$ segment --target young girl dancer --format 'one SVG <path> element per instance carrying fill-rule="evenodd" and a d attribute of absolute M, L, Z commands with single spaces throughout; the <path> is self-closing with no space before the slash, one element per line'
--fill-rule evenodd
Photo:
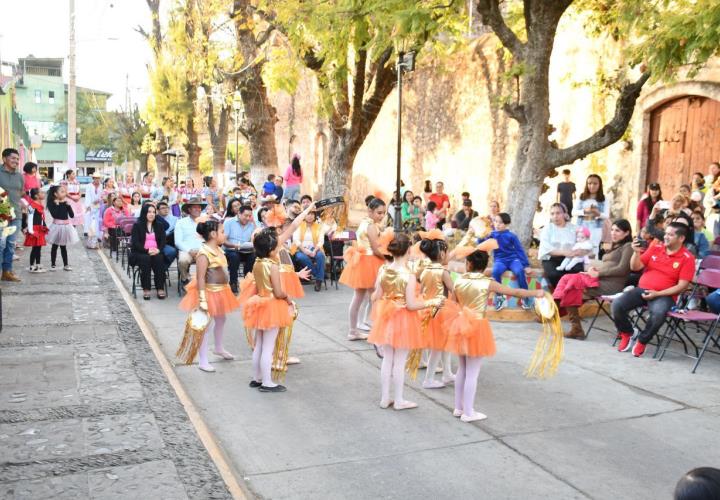
<path fill-rule="evenodd" d="M 255 235 L 253 244 L 257 259 L 253 267 L 253 275 L 258 292 L 243 305 L 243 317 L 245 328 L 255 330 L 255 336 L 252 362 L 253 378 L 250 383 L 250 387 L 257 388 L 262 392 L 284 392 L 287 388 L 272 381 L 272 360 L 279 328 L 290 326 L 293 320 L 290 312 L 291 302 L 288 296 L 282 289 L 278 259 L 279 246 L 276 228 L 265 228 Z"/>
<path fill-rule="evenodd" d="M 384 258 L 378 247 L 378 240 L 381 230 L 380 224 L 386 215 L 386 204 L 378 198 L 374 198 L 368 204 L 368 216 L 362 219 L 356 232 L 357 238 L 355 245 L 346 251 L 345 256 L 346 265 L 338 281 L 354 289 L 354 293 L 349 310 L 349 327 L 348 340 L 352 341 L 368 339 L 368 335 L 358 330 L 358 313 L 363 302 L 373 289 L 379 269 L 385 263 Z"/>
<path fill-rule="evenodd" d="M 56 260 L 58 247 L 60 250 L 65 271 L 73 271 L 68 262 L 67 250 L 67 246 L 78 242 L 79 240 L 76 230 L 71 224 L 74 215 L 74 211 L 68 202 L 66 188 L 63 186 L 53 186 L 48 190 L 47 197 L 47 207 L 53 219 L 49 231 L 47 238 L 47 242 L 51 244 L 51 272 L 56 270 Z"/>
<path fill-rule="evenodd" d="M 191 311 L 197 307 L 208 312 L 214 323 L 214 354 L 226 360 L 231 360 L 235 357 L 223 348 L 223 338 L 226 315 L 241 305 L 230 289 L 227 271 L 227 260 L 221 247 L 225 240 L 223 225 L 213 220 L 208 220 L 197 224 L 197 233 L 201 235 L 204 241 L 196 258 L 196 278 L 186 286 L 187 293 L 180 304 L 180 308 L 187 311 Z M 209 336 L 206 332 L 198 353 L 199 363 L 199 369 L 206 372 L 215 372 L 215 368 L 208 362 L 208 350 Z"/>
<path fill-rule="evenodd" d="M 374 344 L 382 346 L 383 358 L 381 369 L 381 396 L 380 407 L 384 409 L 393 404 L 396 410 L 416 408 L 418 404 L 404 399 L 403 390 L 406 361 L 410 350 L 424 348 L 421 331 L 421 319 L 417 311 L 424 309 L 442 306 L 445 297 L 422 301 L 417 296 L 417 282 L 415 276 L 407 266 L 410 241 L 407 235 L 401 233 L 396 235 L 388 245 L 388 250 L 393 257 L 393 262 L 383 267 L 379 272 L 375 290 L 372 296 L 374 322 L 368 341 Z M 390 395 L 391 383 L 394 390 L 394 401 Z"/>
<path fill-rule="evenodd" d="M 459 365 L 455 381 L 455 408 L 452 414 L 465 422 L 470 422 L 484 419 L 488 416 L 474 410 L 474 402 L 480 368 L 484 357 L 493 356 L 496 350 L 493 334 L 489 321 L 485 316 L 489 293 L 510 295 L 520 298 L 543 297 L 545 293 L 541 290 L 530 291 L 523 289 L 514 289 L 500 284 L 483 274 L 488 263 L 488 251 L 497 247 L 496 240 L 487 240 L 477 247 L 466 247 L 456 250 L 456 254 L 459 258 L 466 257 L 467 272 L 461 275 L 454 283 L 454 292 L 461 309 L 449 326 L 447 350 L 458 355 Z"/>
<path fill-rule="evenodd" d="M 45 221 L 43 201 L 45 200 L 45 193 L 36 187 L 29 190 L 29 196 L 30 200 L 28 210 L 28 214 L 23 231 L 25 234 L 25 239 L 24 246 L 32 247 L 30 255 L 30 265 L 29 272 L 34 273 L 42 273 L 47 271 L 40 264 L 42 247 L 46 245 L 46 236 L 48 229 Z"/>
<path fill-rule="evenodd" d="M 444 351 L 447 342 L 449 321 L 457 311 L 455 303 L 449 301 L 433 316 L 429 310 L 424 314 L 423 323 L 423 338 L 426 345 L 431 351 L 428 362 L 423 388 L 430 389 L 441 388 L 454 380 L 451 367 L 451 353 Z M 446 260 L 448 247 L 443 232 L 437 229 L 429 232 L 420 231 L 419 234 L 422 238 L 419 248 L 430 262 L 424 264 L 418 275 L 424 300 L 443 299 L 453 294 L 453 283 L 449 273 L 444 266 Z M 443 373 L 442 382 L 435 381 L 435 371 L 441 356 L 443 361 Z"/>

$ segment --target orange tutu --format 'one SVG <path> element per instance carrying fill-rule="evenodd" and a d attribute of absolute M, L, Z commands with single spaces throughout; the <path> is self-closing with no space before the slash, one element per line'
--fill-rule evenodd
<path fill-rule="evenodd" d="M 240 307 L 240 302 L 230 289 L 229 285 L 225 285 L 221 291 L 214 291 L 206 290 L 206 298 L 208 306 L 208 312 L 210 316 L 216 316 L 225 315 Z M 199 294 L 196 279 L 193 279 L 186 287 L 186 294 L 178 306 L 183 310 L 190 311 L 199 306 Z"/>
<path fill-rule="evenodd" d="M 373 323 L 368 342 L 378 345 L 389 345 L 395 348 L 412 350 L 426 347 L 423 340 L 420 314 L 416 311 L 410 311 L 405 307 L 387 299 L 382 299 L 373 306 L 372 315 Z"/>
<path fill-rule="evenodd" d="M 286 300 L 273 297 L 261 297 L 255 294 L 243 306 L 243 320 L 246 329 L 258 329 L 262 330 L 285 327 L 291 325 L 293 321 L 293 316 L 291 312 L 291 307 Z"/>
<path fill-rule="evenodd" d="M 355 289 L 369 289 L 374 288 L 377 275 L 379 270 L 386 261 L 374 255 L 368 255 L 362 253 L 354 247 L 349 247 L 344 254 L 345 266 L 339 279 L 340 283 Z"/>
<path fill-rule="evenodd" d="M 472 357 L 483 357 L 492 356 L 496 353 L 496 348 L 490 323 L 488 319 L 479 317 L 476 312 L 466 307 L 462 307 L 459 312 L 450 324 L 448 331 L 448 339 L 445 350 L 460 355 Z"/>
<path fill-rule="evenodd" d="M 245 275 L 244 279 L 240 282 L 239 290 L 240 292 L 238 298 L 241 305 L 247 303 L 249 299 L 257 294 L 257 289 L 253 273 Z"/>
<path fill-rule="evenodd" d="M 459 314 L 459 306 L 455 301 L 446 300 L 434 318 L 430 318 L 423 332 L 423 339 L 427 348 L 440 351 L 444 351 L 446 348 L 448 337 L 449 328 L 453 319 Z M 431 310 L 428 309 L 420 313 L 424 323 L 425 319 L 431 314 Z"/>
<path fill-rule="evenodd" d="M 281 270 L 280 275 L 282 287 L 283 291 L 291 298 L 300 298 L 304 297 L 304 290 L 299 278 L 294 271 L 287 271 Z"/>

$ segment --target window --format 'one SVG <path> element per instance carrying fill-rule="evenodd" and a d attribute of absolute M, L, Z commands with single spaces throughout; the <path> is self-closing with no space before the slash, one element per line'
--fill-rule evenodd
<path fill-rule="evenodd" d="M 41 91 L 39 90 L 35 90 L 34 95 L 35 103 L 41 103 Z"/>
<path fill-rule="evenodd" d="M 48 94 L 48 101 L 50 104 L 54 104 L 55 102 L 55 95 L 54 91 L 49 91 Z"/>

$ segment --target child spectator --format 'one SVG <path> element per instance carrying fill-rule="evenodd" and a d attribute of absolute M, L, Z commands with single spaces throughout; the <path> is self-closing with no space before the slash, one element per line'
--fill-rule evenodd
<path fill-rule="evenodd" d="M 507 226 L 511 223 L 511 218 L 509 214 L 505 213 L 500 213 L 495 217 L 494 222 L 495 229 L 488 237 L 497 240 L 498 248 L 493 251 L 494 261 L 492 274 L 495 281 L 502 284 L 502 275 L 505 271 L 510 270 L 514 274 L 521 289 L 528 289 L 525 270 L 530 265 L 525 251 L 516 235 L 509 230 Z M 500 294 L 496 294 L 495 303 L 496 312 L 502 310 L 506 305 L 506 299 L 504 295 Z M 526 310 L 530 308 L 530 303 L 529 299 L 523 299 L 521 303 L 522 308 Z"/>
<path fill-rule="evenodd" d="M 275 195 L 275 187 L 276 187 L 274 182 L 275 176 L 274 174 L 269 174 L 267 177 L 267 181 L 263 184 L 262 197 L 267 197 Z"/>
<path fill-rule="evenodd" d="M 437 214 L 438 208 L 435 202 L 431 201 L 427 203 L 427 208 L 425 216 L 425 227 L 427 231 L 438 228 L 436 227 L 440 219 Z"/>
<path fill-rule="evenodd" d="M 46 245 L 46 235 L 49 231 L 45 221 L 43 201 L 45 200 L 45 193 L 41 190 L 37 188 L 30 188 L 28 192 L 29 201 L 27 218 L 23 218 L 23 232 L 25 236 L 24 246 L 31 247 L 29 272 L 34 273 L 42 273 L 48 271 L 40 266 L 42 247 Z"/>

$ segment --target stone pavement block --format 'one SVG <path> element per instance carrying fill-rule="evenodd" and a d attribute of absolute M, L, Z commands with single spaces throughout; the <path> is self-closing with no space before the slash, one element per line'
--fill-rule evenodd
<path fill-rule="evenodd" d="M 272 475 L 251 475 L 246 479 L 251 489 L 268 498 L 279 499 L 311 498 L 316 500 L 341 498 L 346 500 L 375 498 L 392 499 L 427 498 L 474 498 L 499 500 L 503 499 L 542 498 L 557 500 L 587 498 L 586 496 L 500 443 L 490 441 L 373 458 L 279 472 Z M 370 436 L 369 440 L 377 445 L 389 435 L 383 432 Z"/>
<path fill-rule="evenodd" d="M 0 483 L 0 498 L 10 500 L 35 500 L 42 499 L 65 500 L 85 500 L 90 498 L 88 479 L 86 474 L 76 474 L 74 475 L 69 475 L 28 480 L 23 480 L 4 483 Z"/>
<path fill-rule="evenodd" d="M 73 346 L 55 346 L 49 349 L 42 345 L 22 348 L 0 348 L 0 410 L 17 410 L 42 407 L 53 407 L 74 404 L 78 404 L 80 400 L 77 388 L 78 384 L 75 367 Z"/>
<path fill-rule="evenodd" d="M 249 363 L 216 364 L 217 373 L 198 378 L 199 370 L 189 366 L 178 371 L 180 378 L 204 413 L 207 422 L 223 446 L 245 474 L 256 474 L 387 455 L 490 439 L 488 435 L 476 426 L 461 424 L 453 418 L 450 411 L 426 400 L 410 388 L 406 388 L 406 398 L 420 402 L 420 409 L 401 412 L 379 409 L 379 377 L 375 369 L 353 353 L 314 354 L 305 363 L 290 367 L 286 382 L 288 392 L 280 394 L 262 393 L 247 386 L 251 368 Z"/>
<path fill-rule="evenodd" d="M 113 453 L 123 451 L 157 449 L 163 446 L 154 416 L 150 414 L 123 414 L 119 415 L 109 415 L 82 419 L 86 443 L 86 455 Z"/>
<path fill-rule="evenodd" d="M 33 311 L 33 305 L 38 298 L 34 296 L 11 294 L 3 294 L 4 325 L 14 325 L 26 327 L 29 326 L 47 326 L 59 323 L 62 324 L 69 324 L 72 320 L 72 296 L 68 295 L 55 293 L 50 300 L 44 301 L 41 313 L 37 311 Z"/>
<path fill-rule="evenodd" d="M 94 471 L 88 475 L 90 497 L 94 500 L 124 500 L 129 498 L 161 500 L 182 500 L 188 498 L 172 462 L 168 460 L 161 460 L 131 466 L 117 467 Z"/>
<path fill-rule="evenodd" d="M 123 346 L 117 342 L 112 344 L 100 344 L 78 345 L 77 361 L 80 384 L 79 392 L 83 403 L 90 403 L 100 400 L 104 401 L 134 399 L 142 399 L 143 395 L 142 387 L 138 381 L 133 367 Z"/>
<path fill-rule="evenodd" d="M 689 409 L 650 417 L 645 417 L 526 435 L 507 437 L 506 441 L 517 450 L 587 493 L 597 499 L 612 499 L 627 498 L 652 500 L 671 497 L 676 483 L 685 472 L 700 466 L 718 466 L 720 458 L 718 423 L 720 412 Z"/>
<path fill-rule="evenodd" d="M 51 421 L 5 424 L 0 424 L 0 448 L 4 450 L 1 460 L 7 463 L 16 463 L 59 458 L 68 458 L 82 456 L 85 450 L 85 445 L 82 420 L 78 419 L 68 419 L 60 421 Z"/>

